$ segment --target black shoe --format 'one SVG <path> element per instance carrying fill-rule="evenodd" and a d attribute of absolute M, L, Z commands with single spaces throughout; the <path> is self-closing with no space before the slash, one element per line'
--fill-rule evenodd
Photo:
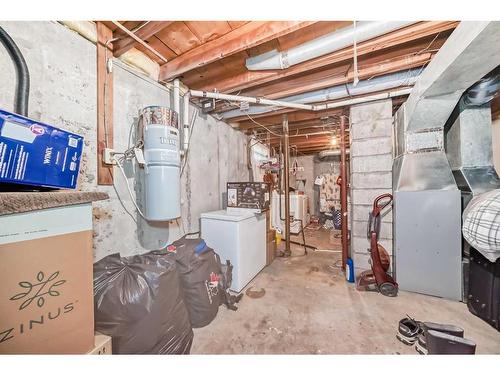
<path fill-rule="evenodd" d="M 413 345 L 417 340 L 419 335 L 422 333 L 421 322 L 414 319 L 408 316 L 407 317 L 399 321 L 398 332 L 396 336 L 398 340 L 402 342 L 407 345 Z"/>

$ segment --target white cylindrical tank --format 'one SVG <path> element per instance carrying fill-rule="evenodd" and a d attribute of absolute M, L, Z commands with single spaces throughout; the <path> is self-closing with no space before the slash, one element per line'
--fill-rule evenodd
<path fill-rule="evenodd" d="M 165 107 L 157 106 L 143 108 L 141 115 L 141 119 L 143 130 L 145 169 L 145 216 L 152 221 L 166 221 L 181 217 L 180 196 L 180 157 L 179 144 L 178 113 Z"/>

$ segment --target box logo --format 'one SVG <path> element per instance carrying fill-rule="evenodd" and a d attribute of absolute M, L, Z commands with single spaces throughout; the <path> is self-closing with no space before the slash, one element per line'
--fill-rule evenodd
<path fill-rule="evenodd" d="M 41 308 L 43 307 L 47 298 L 52 297 L 57 297 L 62 294 L 57 288 L 66 283 L 66 280 L 60 278 L 60 271 L 54 272 L 47 277 L 45 276 L 44 272 L 40 271 L 36 275 L 34 281 L 22 281 L 17 284 L 25 290 L 15 295 L 10 298 L 11 301 L 21 301 L 18 310 L 21 311 L 31 305 L 35 305 L 35 311 L 33 316 L 25 321 L 21 321 L 13 327 L 3 330 L 0 329 L 0 344 L 17 336 L 22 335 L 33 330 L 38 326 L 44 325 L 47 321 L 54 320 L 74 310 L 78 300 L 72 302 L 64 301 L 56 310 L 42 310 L 36 309 L 36 307 Z"/>
<path fill-rule="evenodd" d="M 59 271 L 56 271 L 45 280 L 45 276 L 43 272 L 39 271 L 34 282 L 24 281 L 19 282 L 19 286 L 27 290 L 11 297 L 10 300 L 23 300 L 18 309 L 22 310 L 30 305 L 35 300 L 38 307 L 42 307 L 45 303 L 45 299 L 50 296 L 55 297 L 60 295 L 60 292 L 55 288 L 67 282 L 64 280 L 56 280 L 59 275 Z"/>
<path fill-rule="evenodd" d="M 31 132 L 37 135 L 43 135 L 45 132 L 44 128 L 41 126 L 36 124 L 32 124 L 30 127 Z"/>

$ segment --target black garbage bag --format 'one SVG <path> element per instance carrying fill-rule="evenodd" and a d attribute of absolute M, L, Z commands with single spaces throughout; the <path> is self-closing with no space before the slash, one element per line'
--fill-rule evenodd
<path fill-rule="evenodd" d="M 163 254 L 170 257 L 175 258 L 181 282 L 184 298 L 192 326 L 196 328 L 202 327 L 208 325 L 216 316 L 220 305 L 225 304 L 229 307 L 228 303 L 232 302 L 234 307 L 234 300 L 230 302 L 228 289 L 230 285 L 232 268 L 231 264 L 221 265 L 220 258 L 213 249 L 207 246 L 203 239 L 187 239 L 185 235 L 184 237 L 174 242 L 164 250 L 152 252 L 156 254 Z"/>
<path fill-rule="evenodd" d="M 188 314 L 182 296 L 178 275 L 174 261 L 167 257 L 148 254 L 122 258 L 117 254 L 113 254 L 102 259 L 94 265 L 94 287 L 95 327 L 97 331 L 112 337 L 113 352 L 119 354 L 189 354 L 193 338 L 193 333 Z"/>

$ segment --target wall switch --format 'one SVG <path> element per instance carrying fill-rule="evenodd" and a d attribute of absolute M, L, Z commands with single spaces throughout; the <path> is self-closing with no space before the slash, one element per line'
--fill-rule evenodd
<path fill-rule="evenodd" d="M 112 165 L 116 165 L 116 161 L 114 157 L 113 156 L 115 151 L 114 150 L 114 149 L 109 148 L 105 148 L 103 151 L 103 163 L 105 164 Z"/>

